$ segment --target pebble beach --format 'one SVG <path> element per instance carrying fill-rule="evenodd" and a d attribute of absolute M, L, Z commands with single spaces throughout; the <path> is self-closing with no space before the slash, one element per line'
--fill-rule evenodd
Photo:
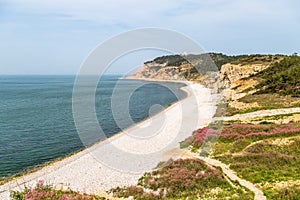
<path fill-rule="evenodd" d="M 186 98 L 173 104 L 157 114 L 125 130 L 80 152 L 59 161 L 50 164 L 34 172 L 25 175 L 0 185 L 0 199 L 3 200 L 9 199 L 10 190 L 22 190 L 26 187 L 33 187 L 41 180 L 55 188 L 62 189 L 69 189 L 83 193 L 94 194 L 99 194 L 112 188 L 132 185 L 136 184 L 138 180 L 145 172 L 153 170 L 160 161 L 165 161 L 171 158 L 175 159 L 183 156 L 185 152 L 180 150 L 179 143 L 192 134 L 194 130 L 204 126 L 211 122 L 216 109 L 216 103 L 210 90 L 198 84 L 189 83 L 182 89 L 189 94 Z"/>

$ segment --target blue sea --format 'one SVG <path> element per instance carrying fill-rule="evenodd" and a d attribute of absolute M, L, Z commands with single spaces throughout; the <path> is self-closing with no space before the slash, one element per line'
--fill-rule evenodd
<path fill-rule="evenodd" d="M 0 78 L 0 180 L 15 174 L 44 163 L 67 155 L 85 148 L 79 137 L 74 123 L 72 109 L 72 95 L 75 76 L 42 76 L 38 75 L 16 76 L 6 76 L 2 75 Z M 130 102 L 123 102 L 121 97 L 117 103 L 121 104 L 128 103 L 130 117 L 132 121 L 125 120 L 126 124 L 122 124 L 122 128 L 128 127 L 149 117 L 149 109 L 154 105 L 160 105 L 165 107 L 178 100 L 184 98 L 186 94 L 179 88 L 185 85 L 178 83 L 169 83 L 147 82 L 135 80 L 123 80 L 116 76 L 107 76 L 101 78 L 96 91 L 95 100 L 95 109 L 98 120 L 107 138 L 117 133 L 121 130 L 116 123 L 111 107 L 111 99 L 116 83 L 118 86 L 118 97 L 126 96 L 130 92 Z M 118 106 L 114 106 L 114 113 L 118 113 Z M 155 114 L 160 110 L 155 110 Z M 94 127 L 90 127 L 92 132 Z"/>

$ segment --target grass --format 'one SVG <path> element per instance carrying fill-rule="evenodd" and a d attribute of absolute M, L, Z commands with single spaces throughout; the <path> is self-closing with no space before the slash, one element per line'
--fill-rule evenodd
<path fill-rule="evenodd" d="M 237 114 L 242 114 L 256 111 L 261 110 L 277 109 L 281 108 L 285 108 L 300 107 L 300 97 L 292 97 L 291 95 L 283 96 L 282 96 L 278 94 L 250 94 L 252 95 L 247 95 L 238 100 L 239 101 L 245 103 L 250 103 L 257 102 L 259 106 L 257 107 L 252 107 L 245 109 L 240 109 L 228 106 L 228 104 L 226 108 L 226 114 L 227 116 L 231 116 Z"/>
<path fill-rule="evenodd" d="M 238 109 L 234 107 L 228 106 L 226 110 L 226 116 L 232 116 L 238 114 L 243 114 L 257 111 L 266 109 L 268 108 L 258 107 L 253 107 L 245 109 Z"/>
<path fill-rule="evenodd" d="M 286 58 L 279 62 L 274 63 L 268 68 L 264 70 L 257 74 L 257 77 L 260 77 L 264 79 L 255 87 L 260 90 L 256 92 L 259 94 L 270 93 L 276 93 L 284 96 L 287 95 L 297 96 L 300 97 L 300 83 L 299 79 L 300 75 L 300 57 L 296 56 L 291 56 Z"/>
<path fill-rule="evenodd" d="M 191 136 L 185 139 L 184 141 L 180 142 L 180 148 L 188 148 L 193 152 L 199 152 L 201 156 L 205 156 L 209 155 L 213 145 L 214 145 L 217 140 L 218 140 L 223 123 L 220 121 L 216 121 L 212 123 L 207 127 L 201 128 L 200 128 L 193 132 Z"/>
<path fill-rule="evenodd" d="M 279 188 L 271 185 L 279 182 L 294 181 L 300 181 L 300 148 L 300 127 L 299 123 L 293 122 L 285 124 L 250 124 L 232 123 L 232 122 L 224 125 L 222 132 L 217 142 L 214 147 L 212 155 L 215 158 L 229 165 L 231 169 L 235 171 L 240 177 L 253 183 L 261 185 L 263 191 L 268 198 L 273 199 L 298 199 L 299 195 L 297 188 L 299 189 L 299 186 L 293 186 L 286 188 Z M 286 115 L 282 115 L 275 117 L 278 118 L 284 117 Z"/>
<path fill-rule="evenodd" d="M 237 172 L 239 176 L 253 183 L 260 183 L 264 184 L 268 182 L 284 181 L 293 180 L 300 180 L 300 168 L 299 170 L 300 159 L 295 157 L 282 154 L 274 152 L 269 152 L 267 153 L 245 153 L 242 155 L 228 155 L 219 157 L 217 156 L 216 158 L 223 162 L 230 164 L 230 168 Z"/>
<path fill-rule="evenodd" d="M 115 196 L 122 197 L 134 196 L 137 199 L 207 199 L 211 198 L 216 199 L 253 199 L 253 193 L 245 189 L 235 182 L 231 184 L 225 179 L 221 169 L 210 166 L 198 159 L 179 159 L 162 168 L 149 173 L 145 173 L 144 176 L 139 179 L 138 186 L 133 186 L 122 188 L 116 188 L 112 190 Z"/>
<path fill-rule="evenodd" d="M 264 121 L 269 120 L 278 120 L 285 119 L 285 118 L 300 114 L 299 112 L 294 112 L 296 113 L 281 114 L 280 115 L 268 116 L 261 117 L 254 120 L 252 121 L 261 121 L 266 120 Z"/>
<path fill-rule="evenodd" d="M 280 56 L 275 59 L 275 57 L 259 56 L 252 55 L 252 56 L 241 57 L 240 59 L 235 60 L 240 64 L 245 63 L 252 63 L 252 61 L 259 62 L 261 61 L 269 64 L 271 66 L 263 70 L 256 74 L 246 78 L 243 80 L 255 80 L 257 84 L 247 88 L 240 92 L 243 93 L 251 93 L 237 100 L 250 106 L 242 109 L 228 106 L 226 115 L 230 116 L 230 115 L 247 113 L 259 110 L 268 109 L 287 108 L 296 107 L 300 107 L 300 56 Z M 238 88 L 244 86 L 240 84 L 232 90 L 237 90 Z M 253 106 L 252 103 L 257 103 L 258 105 Z"/>
<path fill-rule="evenodd" d="M 270 198 L 268 199 L 286 200 L 299 200 L 300 198 L 300 185 L 290 185 L 287 187 L 286 187 L 281 188 L 273 189 L 273 187 L 266 187 L 264 190 L 265 194 Z"/>
<path fill-rule="evenodd" d="M 11 194 L 11 199 L 14 200 L 49 200 L 47 199 L 56 200 L 104 200 L 107 198 L 97 196 L 95 195 L 82 194 L 71 190 L 56 190 L 51 187 L 52 186 L 44 185 L 42 181 L 39 181 L 35 188 L 26 188 L 22 191 L 20 192 L 16 191 L 12 191 Z"/>
<path fill-rule="evenodd" d="M 269 142 L 264 140 L 263 142 L 257 143 L 249 147 L 244 150 L 246 152 L 252 153 L 269 152 L 277 152 L 281 154 L 289 155 L 295 157 L 299 157 L 300 155 L 300 148 L 299 150 L 300 142 L 300 138 L 294 137 L 291 138 L 286 140 L 288 145 L 280 145 L 269 143 Z"/>
<path fill-rule="evenodd" d="M 230 63 L 237 64 L 245 65 L 252 64 L 267 64 L 281 60 L 284 56 L 280 55 L 261 55 L 258 54 L 254 55 L 245 55 L 237 56 L 235 57 L 237 58 Z"/>

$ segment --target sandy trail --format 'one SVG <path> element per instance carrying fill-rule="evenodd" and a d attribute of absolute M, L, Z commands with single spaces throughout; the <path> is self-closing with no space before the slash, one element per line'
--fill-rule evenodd
<path fill-rule="evenodd" d="M 243 114 L 239 114 L 223 118 L 224 121 L 237 120 L 244 120 L 258 117 L 262 117 L 278 115 L 285 114 L 299 113 L 300 112 L 300 108 L 298 107 L 294 107 L 296 108 L 283 108 L 279 109 L 261 110 L 257 111 Z"/>
<path fill-rule="evenodd" d="M 254 194 L 254 200 L 266 200 L 266 198 L 261 190 L 258 188 L 253 184 L 245 180 L 238 177 L 235 173 L 235 172 L 230 169 L 229 166 L 219 161 L 212 158 L 197 156 L 195 156 L 195 157 L 204 161 L 210 165 L 215 166 L 221 167 L 224 173 L 229 179 L 233 181 L 237 181 L 243 186 L 247 188 L 253 192 Z"/>
<path fill-rule="evenodd" d="M 74 155 L 60 161 L 56 162 L 30 174 L 24 175 L 16 180 L 10 181 L 0 186 L 0 200 L 9 199 L 9 190 L 22 190 L 25 186 L 30 187 L 35 186 L 38 180 L 43 180 L 46 184 L 50 184 L 57 188 L 71 189 L 76 191 L 88 193 L 97 193 L 118 186 L 122 186 L 136 184 L 140 176 L 146 171 L 150 171 L 156 166 L 158 162 L 172 158 L 175 159 L 181 156 L 185 151 L 178 151 L 179 142 L 191 135 L 192 131 L 211 122 L 216 109 L 214 97 L 211 94 L 210 90 L 205 88 L 198 84 L 190 84 L 183 88 L 190 94 L 187 98 L 174 104 L 158 114 L 112 137 Z"/>

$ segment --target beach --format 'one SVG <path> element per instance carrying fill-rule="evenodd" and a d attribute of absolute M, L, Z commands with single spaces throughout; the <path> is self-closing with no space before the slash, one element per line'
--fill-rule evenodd
<path fill-rule="evenodd" d="M 41 180 L 57 189 L 70 189 L 84 193 L 93 194 L 98 194 L 111 188 L 132 185 L 136 184 L 138 180 L 145 172 L 153 170 L 160 161 L 166 161 L 171 158 L 175 159 L 183 156 L 184 152 L 179 149 L 179 143 L 192 134 L 195 129 L 205 126 L 212 121 L 216 108 L 216 102 L 210 90 L 198 84 L 189 84 L 182 88 L 189 94 L 186 98 L 173 104 L 157 114 L 121 132 L 82 151 L 64 159 L 50 164 L 32 173 L 27 174 L 0 186 L 0 200 L 9 199 L 10 190 L 21 190 L 25 187 L 34 187 L 40 179 Z"/>

